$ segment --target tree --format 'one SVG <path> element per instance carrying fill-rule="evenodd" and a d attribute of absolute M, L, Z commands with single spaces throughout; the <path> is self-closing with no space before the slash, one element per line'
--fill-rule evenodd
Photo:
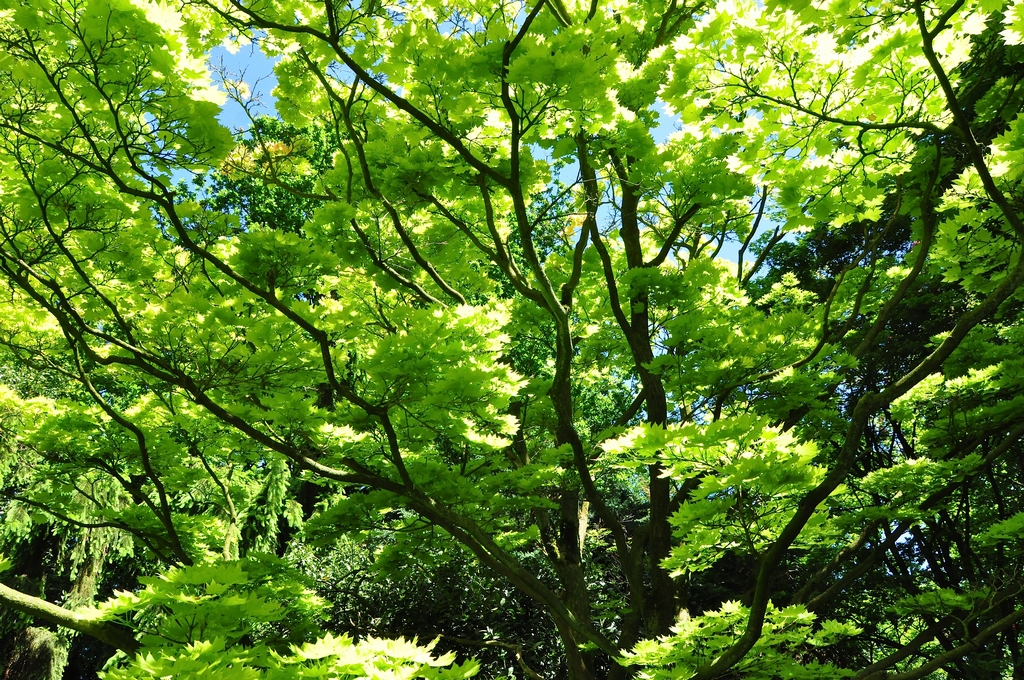
<path fill-rule="evenodd" d="M 1021 173 L 1021 2 L 761 3 L 383 3 L 198 1 L 174 5 L 116 0 L 51 0 L 5 6 L 0 33 L 0 271 L 8 288 L 1 340 L 19 369 L 51 373 L 77 387 L 70 399 L 6 393 L 11 446 L 31 463 L 6 482 L 9 507 L 27 507 L 69 527 L 116 529 L 166 573 L 84 615 L 4 587 L 0 598 L 17 609 L 101 639 L 129 654 L 155 645 L 164 665 L 147 667 L 144 654 L 114 675 L 180 673 L 199 657 L 271 675 L 288 648 L 301 665 L 325 649 L 336 673 L 350 643 L 321 635 L 304 577 L 287 559 L 297 540 L 346 541 L 384 527 L 403 556 L 468 554 L 551 617 L 573 680 L 644 673 L 677 677 L 833 677 L 842 666 L 859 678 L 1023 673 L 1019 649 L 1020 436 Z M 212 46 L 252 40 L 277 59 L 279 121 L 257 121 L 238 144 L 215 120 L 220 93 L 202 63 Z M 226 92 L 245 104 L 246 84 L 224 81 Z M 426 652 L 400 648 L 397 663 L 416 663 Z M 184 615 L 210 623 L 182 629 Z M 321 647 L 287 647 L 320 636 Z"/>

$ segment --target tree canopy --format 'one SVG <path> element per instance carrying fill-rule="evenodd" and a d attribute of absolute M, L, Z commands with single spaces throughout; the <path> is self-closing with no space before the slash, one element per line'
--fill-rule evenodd
<path fill-rule="evenodd" d="M 106 678 L 467 677 L 475 673 L 536 678 L 1021 678 L 1024 374 L 1024 118 L 1024 0 L 976 0 L 667 0 L 484 2 L 473 0 L 0 0 L 0 543 L 9 675 L 40 645 L 106 666 Z M 208 63 L 211 50 L 255 44 L 276 63 L 276 116 L 257 116 L 249 83 Z M 253 115 L 234 135 L 216 120 L 226 97 Z"/>

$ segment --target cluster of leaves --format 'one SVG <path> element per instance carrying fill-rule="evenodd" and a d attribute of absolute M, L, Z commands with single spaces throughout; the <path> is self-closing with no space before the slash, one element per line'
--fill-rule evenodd
<path fill-rule="evenodd" d="M 316 635 L 325 604 L 302 586 L 303 577 L 289 571 L 279 560 L 255 555 L 244 561 L 202 564 L 169 570 L 158 577 L 140 579 L 144 587 L 136 592 L 122 592 L 98 606 L 98 620 L 134 619 L 142 648 L 128 666 L 111 670 L 102 676 L 115 680 L 158 677 L 273 679 L 314 677 L 343 680 L 347 678 L 424 678 L 428 680 L 463 680 L 475 674 L 479 667 L 473 662 L 453 666 L 454 654 L 432 657 L 430 645 L 424 647 L 405 640 L 385 640 L 369 637 L 357 642 L 346 636 L 323 635 L 314 642 L 293 643 Z"/>

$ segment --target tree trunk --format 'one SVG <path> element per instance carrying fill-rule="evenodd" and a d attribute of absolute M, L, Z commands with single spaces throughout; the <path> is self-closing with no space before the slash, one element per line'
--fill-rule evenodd
<path fill-rule="evenodd" d="M 671 481 L 664 476 L 664 469 L 659 463 L 649 467 L 649 548 L 651 593 L 647 600 L 651 611 L 647 613 L 648 635 L 667 635 L 675 621 L 676 607 L 675 584 L 669 573 L 661 567 L 661 562 L 670 555 L 672 534 L 669 518 L 671 511 Z M 646 290 L 637 290 L 629 299 L 629 326 L 621 328 L 626 336 L 644 392 L 648 424 L 665 427 L 668 419 L 666 391 L 660 376 L 647 370 L 647 365 L 655 358 L 650 336 L 651 321 L 649 310 L 649 297 Z M 643 256 L 638 209 L 639 197 L 623 168 L 619 167 L 621 196 L 621 236 L 629 270 L 646 268 Z"/>
<path fill-rule="evenodd" d="M 29 627 L 15 634 L 3 647 L 4 668 L 1 680 L 60 680 L 67 661 L 67 648 L 54 632 L 44 628 Z"/>
<path fill-rule="evenodd" d="M 559 557 L 554 564 L 559 576 L 563 589 L 563 602 L 576 619 L 588 625 L 592 623 L 590 598 L 582 560 L 583 543 L 587 529 L 589 502 L 581 502 L 579 490 L 563 489 L 560 505 L 560 525 L 557 537 Z M 578 651 L 578 643 L 574 643 L 580 657 L 575 664 L 569 663 L 570 678 L 592 678 L 595 656 L 593 652 L 584 653 Z M 574 642 L 576 635 L 571 639 L 564 639 L 567 647 Z"/>

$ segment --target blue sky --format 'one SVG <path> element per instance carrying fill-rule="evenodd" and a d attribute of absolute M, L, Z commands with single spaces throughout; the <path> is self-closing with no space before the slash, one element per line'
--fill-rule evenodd
<path fill-rule="evenodd" d="M 261 113 L 273 114 L 276 100 L 271 93 L 277 82 L 273 71 L 274 61 L 267 57 L 258 47 L 255 42 L 243 47 L 233 54 L 223 47 L 215 48 L 210 55 L 210 62 L 215 70 L 224 70 L 226 76 L 244 81 L 249 87 L 256 99 L 261 105 L 256 110 Z M 232 130 L 249 128 L 249 121 L 242 107 L 230 99 L 223 107 L 219 119 L 221 123 Z"/>

